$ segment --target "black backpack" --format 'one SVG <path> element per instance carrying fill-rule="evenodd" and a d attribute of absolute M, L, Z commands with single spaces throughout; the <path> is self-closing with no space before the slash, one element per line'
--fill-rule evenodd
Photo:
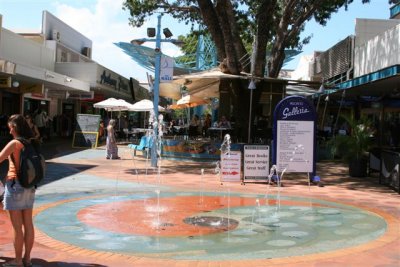
<path fill-rule="evenodd" d="M 18 174 L 18 181 L 24 188 L 28 188 L 37 187 L 37 186 L 45 176 L 45 161 L 44 156 L 40 153 L 38 148 L 30 142 L 25 139 L 17 138 L 17 140 L 21 142 L 24 146 L 21 150 L 20 157 L 20 165 L 18 169 L 19 170 Z M 15 161 L 11 153 L 11 158 L 15 165 Z"/>

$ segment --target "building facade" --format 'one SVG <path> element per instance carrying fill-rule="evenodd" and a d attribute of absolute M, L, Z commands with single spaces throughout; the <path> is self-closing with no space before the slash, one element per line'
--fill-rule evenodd
<path fill-rule="evenodd" d="M 16 113 L 26 114 L 35 112 L 40 109 L 45 111 L 53 119 L 52 132 L 56 134 L 70 135 L 74 129 L 76 114 L 81 113 L 95 114 L 101 111 L 93 109 L 93 104 L 110 97 L 118 98 L 133 103 L 139 100 L 149 98 L 148 90 L 140 86 L 138 81 L 124 77 L 92 60 L 91 54 L 93 45 L 91 40 L 69 26 L 47 11 L 43 11 L 42 18 L 42 28 L 40 32 L 34 33 L 16 33 L 2 27 L 1 22 L 4 18 L 0 15 L 0 118 Z M 2 135 L 7 135 L 7 129 L 2 129 Z M 60 130 L 66 127 L 68 128 L 67 132 Z M 63 126 L 61 121 L 69 122 Z M 59 120 L 62 116 L 65 120 Z"/>

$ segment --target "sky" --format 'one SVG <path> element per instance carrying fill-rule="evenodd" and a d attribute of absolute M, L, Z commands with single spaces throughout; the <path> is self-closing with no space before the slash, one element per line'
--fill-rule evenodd
<path fill-rule="evenodd" d="M 134 28 L 128 24 L 129 12 L 122 9 L 123 0 L 57 0 L 53 1 L 47 0 L 0 0 L 0 13 L 3 17 L 3 27 L 16 32 L 41 32 L 42 10 L 48 11 L 85 36 L 93 41 L 92 59 L 107 68 L 127 78 L 131 77 L 142 82 L 147 82 L 146 69 L 142 68 L 119 48 L 114 45 L 115 42 L 129 42 L 133 39 L 146 38 L 147 27 L 157 27 L 157 17 L 150 18 L 141 28 Z M 347 10 L 342 9 L 337 13 L 333 14 L 325 27 L 319 25 L 312 20 L 308 22 L 302 36 L 313 36 L 309 44 L 305 45 L 302 53 L 284 67 L 286 69 L 295 69 L 301 55 L 308 55 L 316 51 L 325 51 L 348 36 L 354 34 L 355 24 L 355 18 L 389 19 L 390 13 L 388 0 L 373 0 L 368 4 L 361 4 L 361 0 L 354 0 Z M 173 34 L 173 38 L 189 32 L 190 26 L 178 22 L 167 15 L 163 15 L 161 28 L 169 27 Z M 170 56 L 181 56 L 179 49 L 170 43 L 163 43 L 161 48 L 164 53 Z M 148 42 L 147 46 L 154 47 L 154 43 Z"/>

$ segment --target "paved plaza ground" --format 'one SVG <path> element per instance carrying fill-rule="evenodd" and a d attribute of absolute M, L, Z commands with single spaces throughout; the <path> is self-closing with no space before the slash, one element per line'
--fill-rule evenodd
<path fill-rule="evenodd" d="M 85 150 L 71 148 L 70 141 L 55 139 L 43 145 L 48 164 L 48 171 L 43 185 L 38 188 L 34 212 L 35 216 L 36 240 L 32 254 L 34 266 L 243 266 L 319 266 L 323 267 L 338 266 L 374 266 L 379 267 L 400 266 L 400 195 L 388 187 L 379 185 L 377 177 L 361 178 L 352 178 L 347 175 L 347 167 L 337 162 L 318 162 L 316 171 L 322 178 L 325 187 L 308 186 L 306 174 L 285 174 L 282 188 L 264 183 L 221 183 L 215 172 L 215 163 L 209 162 L 182 161 L 162 159 L 160 169 L 149 168 L 149 162 L 139 154 L 134 158 L 125 144 L 119 146 L 121 160 L 106 160 L 104 147 Z M 245 246 L 241 247 L 239 242 L 252 242 L 259 236 L 233 236 L 234 232 L 239 233 L 240 224 L 248 224 L 248 228 L 241 229 L 243 233 L 257 233 L 253 226 L 257 219 L 268 220 L 272 218 L 260 218 L 261 209 L 274 207 L 288 207 L 300 210 L 319 209 L 320 214 L 302 218 L 310 220 L 304 231 L 291 231 L 290 239 L 275 241 L 276 250 L 258 251 L 260 243 L 251 248 L 259 252 L 252 254 Z M 372 230 L 378 223 L 384 226 L 376 236 L 367 236 L 343 243 L 325 242 L 310 239 L 305 241 L 298 250 L 290 245 L 302 240 L 301 234 L 312 234 L 315 222 L 328 234 L 337 221 L 317 221 L 323 214 L 337 218 L 339 213 L 348 218 L 353 219 L 371 216 L 371 221 L 363 221 L 335 233 L 342 234 Z M 12 259 L 13 253 L 11 227 L 5 212 L 0 210 L 0 264 Z M 212 235 L 222 236 L 230 232 L 225 248 L 218 247 L 226 256 L 221 255 L 214 251 L 195 251 L 186 249 L 184 245 L 196 241 L 205 244 L 222 243 L 227 239 L 209 240 L 205 237 Z M 213 220 L 220 209 L 227 213 L 221 222 L 226 224 L 222 227 L 205 227 L 199 232 L 193 214 L 211 214 L 203 217 Z M 232 213 L 238 215 L 249 211 L 249 215 L 241 220 L 229 220 Z M 168 213 L 160 211 L 160 207 L 170 209 Z M 282 212 L 281 216 L 293 216 L 288 212 Z M 121 240 L 130 245 L 124 248 Z M 272 231 L 271 220 L 267 229 Z M 290 226 L 287 222 L 280 227 Z M 151 224 L 158 221 L 157 227 Z"/>

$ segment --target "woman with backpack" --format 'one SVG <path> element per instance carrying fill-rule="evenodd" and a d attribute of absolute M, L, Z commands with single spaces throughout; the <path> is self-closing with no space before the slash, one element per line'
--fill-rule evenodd
<path fill-rule="evenodd" d="M 21 115 L 17 114 L 11 116 L 8 121 L 8 127 L 13 138 L 4 148 L 0 153 L 0 163 L 7 159 L 9 160 L 9 166 L 5 184 L 5 192 L 3 202 L 3 209 L 8 211 L 14 234 L 14 240 L 13 241 L 15 253 L 15 259 L 3 264 L 4 267 L 23 267 L 32 266 L 31 259 L 31 252 L 34 242 L 33 210 L 33 206 L 35 195 L 35 187 L 29 188 L 22 187 L 18 180 L 18 175 L 19 171 L 21 150 L 24 148 L 24 144 L 16 139 L 21 139 L 30 140 L 33 136 L 32 131 L 24 117 Z"/>

